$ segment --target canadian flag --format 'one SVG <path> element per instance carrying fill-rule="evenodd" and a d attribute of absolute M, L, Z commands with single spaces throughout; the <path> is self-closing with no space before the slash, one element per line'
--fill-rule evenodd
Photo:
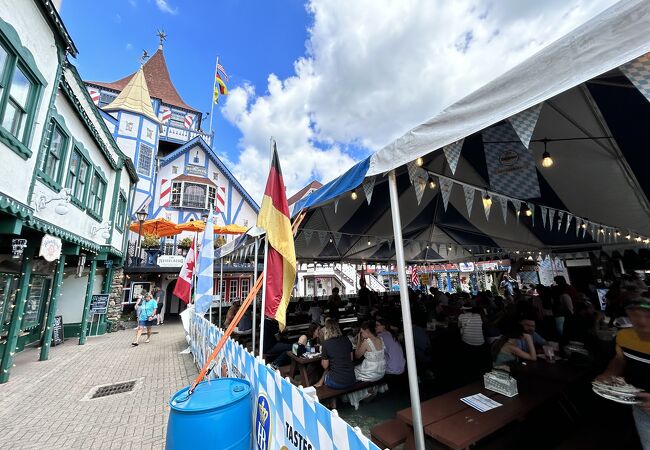
<path fill-rule="evenodd" d="M 193 238 L 191 246 L 187 254 L 174 289 L 173 294 L 187 304 L 190 302 L 193 283 L 193 274 L 196 262 L 195 257 L 195 244 Z"/>

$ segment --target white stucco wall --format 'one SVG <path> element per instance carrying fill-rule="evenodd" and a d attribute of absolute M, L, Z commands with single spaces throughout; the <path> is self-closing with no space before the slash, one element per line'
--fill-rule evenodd
<path fill-rule="evenodd" d="M 62 315 L 65 324 L 72 323 L 79 323 L 82 319 L 83 309 L 88 279 L 88 268 L 81 278 L 76 278 L 71 270 L 66 272 L 59 299 L 57 303 L 57 315 Z M 93 294 L 100 294 L 103 281 L 103 275 L 95 275 L 93 290 Z"/>
<path fill-rule="evenodd" d="M 58 66 L 57 48 L 54 44 L 54 35 L 38 8 L 33 1 L 0 0 L 0 18 L 12 26 L 20 37 L 23 46 L 31 52 L 41 73 L 48 84 L 44 87 L 42 96 L 36 113 L 31 140 L 27 146 L 33 153 L 29 159 L 25 160 L 0 142 L 0 155 L 2 163 L 0 167 L 0 191 L 22 202 L 27 204 L 27 195 L 32 175 L 35 169 L 38 150 L 40 144 L 46 117 Z"/>
<path fill-rule="evenodd" d="M 140 116 L 125 112 L 121 112 L 120 119 L 118 127 L 118 134 L 130 137 L 137 138 L 140 122 Z M 132 124 L 131 129 L 128 129 L 127 124 Z"/>

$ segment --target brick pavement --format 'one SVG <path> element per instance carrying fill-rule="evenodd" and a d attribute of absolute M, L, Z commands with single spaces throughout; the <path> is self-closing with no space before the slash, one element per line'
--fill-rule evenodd
<path fill-rule="evenodd" d="M 88 339 L 86 345 L 79 346 L 76 339 L 67 339 L 64 344 L 51 348 L 49 361 L 38 362 L 38 349 L 30 349 L 16 355 L 15 364 L 9 382 L 0 386 L 0 449 L 158 449 L 164 447 L 166 428 L 169 411 L 168 401 L 173 393 L 187 385 L 197 374 L 191 355 L 180 355 L 180 351 L 187 347 L 181 323 L 168 323 L 155 329 L 150 344 L 144 344 L 144 338 L 138 347 L 131 347 L 132 330 L 122 331 Z M 143 378 L 133 392 L 89 400 L 82 400 L 94 386 L 131 380 Z"/>

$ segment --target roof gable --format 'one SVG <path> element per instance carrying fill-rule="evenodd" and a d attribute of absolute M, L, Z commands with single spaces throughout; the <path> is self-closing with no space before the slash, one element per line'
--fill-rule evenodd
<path fill-rule="evenodd" d="M 163 103 L 178 107 L 195 112 L 199 112 L 198 110 L 188 105 L 180 96 L 171 80 L 162 49 L 159 48 L 154 54 L 142 67 L 144 73 L 144 77 L 148 86 L 150 96 L 156 98 L 160 99 Z M 122 91 L 130 81 L 137 74 L 137 71 L 121 79 L 111 82 L 105 82 L 89 81 L 86 83 L 118 91 Z"/>
<path fill-rule="evenodd" d="M 206 142 L 205 142 L 200 136 L 199 135 L 165 157 L 160 162 L 161 168 L 171 163 L 179 157 L 184 155 L 197 145 L 202 148 L 207 156 L 218 168 L 253 209 L 257 214 L 259 211 L 259 206 L 252 198 L 229 170 Z"/>

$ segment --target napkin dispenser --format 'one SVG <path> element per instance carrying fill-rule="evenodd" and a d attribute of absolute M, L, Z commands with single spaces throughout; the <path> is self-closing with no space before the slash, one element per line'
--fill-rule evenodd
<path fill-rule="evenodd" d="M 518 394 L 517 381 L 511 376 L 505 372 L 494 370 L 484 374 L 484 388 L 493 391 L 508 397 L 512 397 Z"/>

